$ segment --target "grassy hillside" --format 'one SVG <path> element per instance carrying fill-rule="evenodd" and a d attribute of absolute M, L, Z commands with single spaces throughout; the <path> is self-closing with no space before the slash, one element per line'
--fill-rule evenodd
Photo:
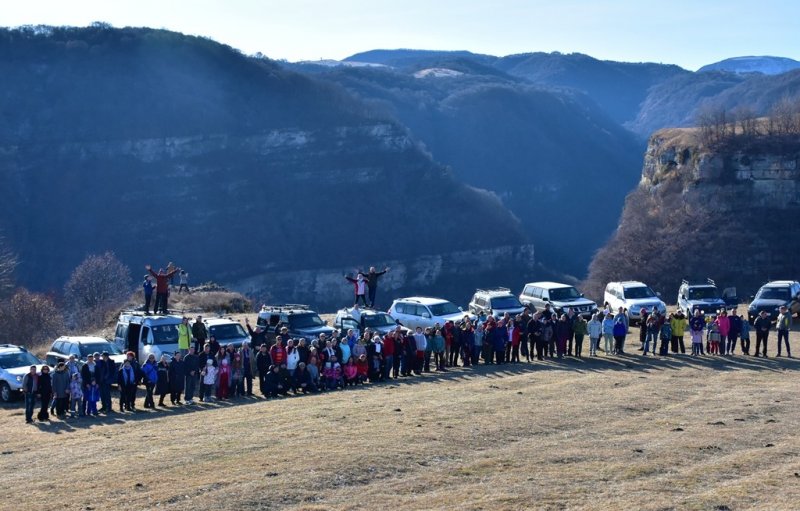
<path fill-rule="evenodd" d="M 510 510 L 523 509 L 793 509 L 797 500 L 800 442 L 793 429 L 800 419 L 800 402 L 795 383 L 799 363 L 784 359 L 670 357 L 666 359 L 600 357 L 596 359 L 503 367 L 503 371 L 455 370 L 441 377 L 427 376 L 370 388 L 265 402 L 257 399 L 238 404 L 214 403 L 194 412 L 172 409 L 38 426 L 24 426 L 20 407 L 0 409 L 3 444 L 0 466 L 5 478 L 4 502 L 19 511 L 55 507 L 102 510 L 111 508 L 353 510 L 379 505 L 401 510 L 431 509 Z"/>

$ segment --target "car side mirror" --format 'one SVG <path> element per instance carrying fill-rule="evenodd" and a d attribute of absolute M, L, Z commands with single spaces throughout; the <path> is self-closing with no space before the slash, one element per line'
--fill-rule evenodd
<path fill-rule="evenodd" d="M 327 325 L 328 325 L 329 321 L 328 323 L 328 320 L 324 320 L 324 324 Z"/>
<path fill-rule="evenodd" d="M 459 311 L 463 312 L 463 309 L 460 305 L 458 308 Z"/>
<path fill-rule="evenodd" d="M 584 297 L 584 293 L 580 293 L 579 295 L 580 297 Z"/>
<path fill-rule="evenodd" d="M 660 298 L 662 297 L 662 294 L 659 292 L 658 293 L 657 291 L 656 296 Z"/>

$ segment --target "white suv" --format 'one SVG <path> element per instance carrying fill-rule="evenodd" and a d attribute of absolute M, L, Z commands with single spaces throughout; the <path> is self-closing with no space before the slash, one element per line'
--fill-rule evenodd
<path fill-rule="evenodd" d="M 524 312 L 524 308 L 518 298 L 508 288 L 500 287 L 501 288 L 483 289 L 477 289 L 468 306 L 470 313 L 477 315 L 485 314 L 492 315 L 496 318 L 502 318 L 505 313 L 509 313 L 512 318 Z"/>
<path fill-rule="evenodd" d="M 660 298 L 650 287 L 643 283 L 638 281 L 625 281 L 623 282 L 611 282 L 607 284 L 604 295 L 604 301 L 610 306 L 611 310 L 616 312 L 619 307 L 627 309 L 629 318 L 634 321 L 641 319 L 641 311 L 643 307 L 649 312 L 656 310 L 662 315 L 666 314 L 667 309 L 665 304 Z"/>
<path fill-rule="evenodd" d="M 458 321 L 467 316 L 474 320 L 475 316 L 463 311 L 463 309 L 444 299 L 425 297 L 409 297 L 395 300 L 390 308 L 388 313 L 405 327 L 412 329 L 419 327 L 423 328 L 432 327 L 437 323 L 441 326 L 448 321 Z"/>
<path fill-rule="evenodd" d="M 8 402 L 19 396 L 21 393 L 24 375 L 28 373 L 31 366 L 36 365 L 39 373 L 43 367 L 44 363 L 23 347 L 9 344 L 0 344 L 0 399 L 4 402 Z"/>

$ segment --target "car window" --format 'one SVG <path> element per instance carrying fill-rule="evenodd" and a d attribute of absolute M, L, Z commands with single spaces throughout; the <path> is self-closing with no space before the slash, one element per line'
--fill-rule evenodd
<path fill-rule="evenodd" d="M 0 355 L 0 368 L 7 369 L 16 368 L 26 366 L 37 365 L 42 362 L 29 352 L 25 351 L 25 352 L 19 351 L 21 352 L 13 352 Z"/>
<path fill-rule="evenodd" d="M 288 317 L 290 327 L 293 329 L 310 328 L 324 326 L 323 320 L 315 313 L 302 313 L 300 314 L 293 314 Z"/>
<path fill-rule="evenodd" d="M 73 343 L 69 345 L 69 354 L 74 355 L 77 357 L 81 357 L 81 353 L 80 350 L 79 345 Z"/>
<path fill-rule="evenodd" d="M 233 323 L 229 324 L 222 324 L 209 327 L 209 335 L 214 335 L 218 341 L 223 341 L 227 339 L 232 339 L 248 337 L 248 335 L 239 323 Z"/>
<path fill-rule="evenodd" d="M 443 302 L 441 303 L 433 304 L 429 306 L 430 311 L 433 316 L 442 316 L 459 313 L 460 312 L 457 306 L 456 306 L 450 302 Z"/>
<path fill-rule="evenodd" d="M 491 307 L 494 309 L 501 309 L 518 308 L 522 307 L 522 306 L 517 297 L 509 295 L 510 296 L 503 296 L 495 297 L 491 299 Z"/>
<path fill-rule="evenodd" d="M 396 313 L 401 314 L 407 314 L 405 304 L 401 302 L 395 304 L 395 308 L 394 309 Z"/>
<path fill-rule="evenodd" d="M 533 297 L 539 299 L 543 298 L 542 288 L 536 287 L 533 290 Z"/>
<path fill-rule="evenodd" d="M 152 332 L 155 345 L 177 344 L 178 340 L 178 330 L 176 324 L 171 324 L 167 325 L 158 325 L 152 327 Z"/>
<path fill-rule="evenodd" d="M 688 295 L 689 300 L 698 300 L 719 298 L 719 294 L 717 288 L 708 286 L 704 286 L 702 287 L 696 287 L 689 290 Z"/>
<path fill-rule="evenodd" d="M 61 353 L 61 350 L 63 345 L 63 341 L 56 341 L 53 345 L 52 351 L 53 351 L 57 353 Z"/>
<path fill-rule="evenodd" d="M 770 288 L 761 288 L 761 289 L 755 299 L 767 299 L 788 301 L 790 298 L 790 293 L 789 288 L 781 288 L 774 287 Z"/>
<path fill-rule="evenodd" d="M 652 289 L 647 286 L 636 286 L 624 288 L 624 295 L 626 299 L 639 299 L 650 298 L 657 297 L 655 293 Z"/>
<path fill-rule="evenodd" d="M 573 287 L 566 287 L 564 288 L 558 288 L 550 290 L 550 296 L 551 300 L 555 301 L 575 299 L 580 298 L 580 295 L 577 290 Z"/>

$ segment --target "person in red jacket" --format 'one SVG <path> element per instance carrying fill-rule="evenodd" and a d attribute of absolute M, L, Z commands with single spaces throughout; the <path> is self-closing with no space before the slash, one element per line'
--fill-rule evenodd
<path fill-rule="evenodd" d="M 153 271 L 151 265 L 146 265 L 145 268 L 156 280 L 156 299 L 153 311 L 158 310 L 163 314 L 167 314 L 168 305 L 169 285 L 170 280 L 181 268 L 175 268 L 168 272 L 161 268 L 158 273 Z"/>
<path fill-rule="evenodd" d="M 396 331 L 391 331 L 384 336 L 382 351 L 384 360 L 384 364 L 382 368 L 382 379 L 388 380 L 390 375 L 390 371 L 393 367 L 393 363 L 395 352 L 395 339 Z M 395 374 L 395 380 L 397 377 Z"/>
<path fill-rule="evenodd" d="M 279 366 L 282 364 L 286 363 L 287 357 L 287 353 L 285 348 L 283 345 L 283 339 L 280 335 L 276 337 L 276 343 L 271 347 L 269 352 L 271 359 L 273 365 Z"/>

